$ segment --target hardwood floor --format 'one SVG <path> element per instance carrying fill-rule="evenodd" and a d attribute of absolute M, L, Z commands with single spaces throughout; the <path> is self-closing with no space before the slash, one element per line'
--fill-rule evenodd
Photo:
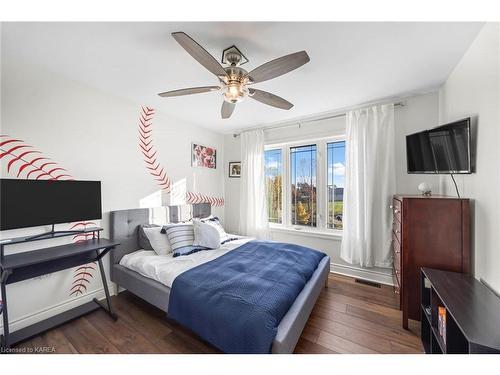
<path fill-rule="evenodd" d="M 391 287 L 385 286 L 378 288 L 357 283 L 351 278 L 331 274 L 329 278 L 329 286 L 323 290 L 295 349 L 295 353 L 312 354 L 357 353 L 422 353 L 418 322 L 410 321 L 410 331 L 401 328 L 401 313 L 397 308 L 397 300 Z M 19 345 L 19 347 L 54 347 L 56 353 L 219 353 L 219 351 L 176 323 L 166 319 L 163 312 L 127 292 L 123 292 L 118 296 L 113 297 L 114 306 L 119 317 L 118 321 L 114 322 L 102 311 L 97 311 L 45 333 Z"/>

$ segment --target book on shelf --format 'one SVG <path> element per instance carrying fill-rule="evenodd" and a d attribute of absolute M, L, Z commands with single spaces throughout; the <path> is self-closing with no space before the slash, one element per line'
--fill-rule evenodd
<path fill-rule="evenodd" d="M 439 305 L 438 310 L 438 330 L 439 334 L 443 340 L 444 343 L 446 343 L 446 308 Z"/>

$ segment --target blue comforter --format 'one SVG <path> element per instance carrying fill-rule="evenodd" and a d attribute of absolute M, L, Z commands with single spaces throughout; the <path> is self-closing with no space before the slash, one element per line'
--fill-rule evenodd
<path fill-rule="evenodd" d="M 316 269 L 324 254 L 318 251 L 292 244 L 264 241 L 251 241 L 214 260 L 196 267 L 181 274 L 173 282 L 169 301 L 168 316 L 194 332 L 210 343 L 227 353 L 269 353 L 280 322 Z"/>

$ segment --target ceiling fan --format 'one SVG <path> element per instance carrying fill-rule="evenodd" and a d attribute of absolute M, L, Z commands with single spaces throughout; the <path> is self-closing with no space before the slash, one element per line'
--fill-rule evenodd
<path fill-rule="evenodd" d="M 222 90 L 224 100 L 222 105 L 221 112 L 222 120 L 231 117 L 237 103 L 248 97 L 270 106 L 286 110 L 292 109 L 293 104 L 274 94 L 247 86 L 275 78 L 296 69 L 310 61 L 308 54 L 304 51 L 293 53 L 270 61 L 248 72 L 240 66 L 248 61 L 244 55 L 234 46 L 224 50 L 222 61 L 229 66 L 224 67 L 201 46 L 184 32 L 175 32 L 171 34 L 177 42 L 196 60 L 219 79 L 221 86 L 209 86 L 188 88 L 169 91 L 157 94 L 162 97 L 173 97 Z"/>

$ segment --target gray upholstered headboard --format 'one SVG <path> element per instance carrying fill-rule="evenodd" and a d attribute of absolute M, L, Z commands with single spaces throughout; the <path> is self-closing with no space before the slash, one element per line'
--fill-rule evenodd
<path fill-rule="evenodd" d="M 114 211 L 110 212 L 110 234 L 112 239 L 120 243 L 111 253 L 111 273 L 113 273 L 113 265 L 119 263 L 123 256 L 139 249 L 138 240 L 138 227 L 143 224 L 162 224 L 173 223 L 190 220 L 194 217 L 208 217 L 211 213 L 211 206 L 208 202 L 198 204 L 174 206 L 166 206 L 154 208 L 144 208 Z"/>

